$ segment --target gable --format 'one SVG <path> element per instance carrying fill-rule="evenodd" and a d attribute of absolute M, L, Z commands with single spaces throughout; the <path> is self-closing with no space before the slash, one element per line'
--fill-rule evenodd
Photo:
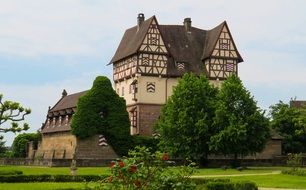
<path fill-rule="evenodd" d="M 239 54 L 233 40 L 231 36 L 228 28 L 226 24 L 225 24 L 222 29 L 214 47 L 214 49 L 211 55 L 211 56 L 216 57 L 222 57 L 234 59 L 239 59 Z"/>
<path fill-rule="evenodd" d="M 153 18 L 151 23 L 143 40 L 141 45 L 140 46 L 139 51 L 157 53 L 163 53 L 167 54 L 168 52 L 166 48 L 165 44 L 158 27 L 158 24 L 155 18 Z"/>

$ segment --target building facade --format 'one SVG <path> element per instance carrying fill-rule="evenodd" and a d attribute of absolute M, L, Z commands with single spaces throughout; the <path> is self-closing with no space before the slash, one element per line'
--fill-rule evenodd
<path fill-rule="evenodd" d="M 41 128 L 42 140 L 39 144 L 36 151 L 31 146 L 27 149 L 33 151 L 28 153 L 28 158 L 40 158 L 45 160 L 60 159 L 81 159 L 85 160 L 100 159 L 113 159 L 118 157 L 114 151 L 108 144 L 102 133 L 89 138 L 84 139 L 80 139 L 71 133 L 71 127 L 70 127 L 72 116 L 76 110 L 78 99 L 86 93 L 87 91 L 77 93 L 68 95 L 64 89 L 62 96 L 56 104 L 52 108 L 50 107 L 47 113 L 46 120 Z"/>
<path fill-rule="evenodd" d="M 191 18 L 185 18 L 182 25 L 159 25 L 155 15 L 146 20 L 143 14 L 139 14 L 137 18 L 137 25 L 126 30 L 122 39 L 110 63 L 113 65 L 113 73 L 114 87 L 116 91 L 120 96 L 125 98 L 131 122 L 131 135 L 153 135 L 153 126 L 160 114 L 161 106 L 165 104 L 168 97 L 172 95 L 173 88 L 178 84 L 178 80 L 185 72 L 191 72 L 198 75 L 203 74 L 209 79 L 211 83 L 218 86 L 224 80 L 232 74 L 238 75 L 238 63 L 242 62 L 243 60 L 238 51 L 231 34 L 228 26 L 225 21 L 211 30 L 204 30 L 191 26 Z"/>

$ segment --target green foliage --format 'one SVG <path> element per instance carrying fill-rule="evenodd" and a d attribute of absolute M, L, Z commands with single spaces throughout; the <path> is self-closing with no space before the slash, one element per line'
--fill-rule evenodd
<path fill-rule="evenodd" d="M 258 188 L 255 183 L 251 182 L 235 182 L 237 183 L 231 182 L 211 182 L 207 184 L 204 189 L 209 190 L 258 190 Z"/>
<path fill-rule="evenodd" d="M 7 147 L 5 145 L 5 141 L 3 141 L 0 137 L 0 157 L 4 157 L 7 150 Z"/>
<path fill-rule="evenodd" d="M 41 175 L 4 175 L 0 176 L 0 183 L 15 183 L 34 182 L 78 182 L 95 181 L 99 181 L 104 179 L 107 178 L 108 175 L 79 175 L 75 176 L 67 175 L 52 175 L 45 174 Z"/>
<path fill-rule="evenodd" d="M 290 153 L 288 154 L 287 165 L 290 167 L 294 170 L 296 170 L 297 167 L 301 167 L 302 165 L 302 158 L 303 158 L 301 153 L 299 154 L 294 154 Z"/>
<path fill-rule="evenodd" d="M 282 174 L 292 175 L 297 176 L 306 176 L 306 171 L 302 169 L 298 168 L 292 169 L 292 168 L 290 169 L 282 170 Z"/>
<path fill-rule="evenodd" d="M 119 156 L 126 155 L 132 144 L 132 139 L 130 135 L 129 129 L 130 125 L 128 114 L 126 110 L 125 100 L 117 95 L 113 89 L 110 81 L 107 77 L 99 76 L 95 80 L 91 89 L 83 96 L 79 100 L 77 106 L 77 110 L 73 116 L 71 126 L 73 134 L 80 138 L 90 137 L 97 134 L 103 134 L 106 138 L 108 142 Z"/>
<path fill-rule="evenodd" d="M 25 123 L 21 126 L 18 125 L 18 121 L 19 122 L 25 119 L 25 116 L 31 113 L 31 110 L 27 108 L 23 108 L 18 102 L 8 101 L 3 101 L 3 96 L 4 95 L 0 94 L 0 133 L 2 132 L 6 133 L 7 132 L 20 132 L 24 130 L 28 130 L 29 128 L 28 124 L 26 123 Z M 9 127 L 4 127 L 1 125 L 7 122 L 11 122 L 11 126 Z"/>
<path fill-rule="evenodd" d="M 287 165 L 291 168 L 289 169 L 282 170 L 283 175 L 284 174 L 293 175 L 302 176 L 306 176 L 306 171 L 301 169 L 301 168 L 303 165 L 303 155 L 301 153 L 297 154 L 295 154 L 289 153 L 288 156 L 287 161 Z"/>
<path fill-rule="evenodd" d="M 39 143 L 37 142 L 41 140 L 41 134 L 39 133 L 22 133 L 24 134 L 19 134 L 14 140 L 12 146 L 13 157 L 26 157 L 26 149 L 27 143 L 33 141 L 35 147 Z"/>
<path fill-rule="evenodd" d="M 209 151 L 208 143 L 212 132 L 211 128 L 215 111 L 215 97 L 218 90 L 211 85 L 204 75 L 198 77 L 193 74 L 185 74 L 174 89 L 173 94 L 168 100 L 162 110 L 161 115 L 156 127 L 161 136 L 159 146 L 163 149 L 178 157 L 189 158 L 193 160 L 202 160 L 206 158 Z"/>
<path fill-rule="evenodd" d="M 18 170 L 11 170 L 1 171 L 0 169 L 0 176 L 5 175 L 19 175 L 23 174 L 23 172 Z"/>
<path fill-rule="evenodd" d="M 257 106 L 253 98 L 243 85 L 240 79 L 237 76 L 233 75 L 224 81 L 217 97 L 218 99 L 216 113 L 213 126 L 215 133 L 211 138 L 210 149 L 217 153 L 221 153 L 225 155 L 234 155 L 236 160 L 238 156 L 243 156 L 260 152 L 264 147 L 270 135 L 269 123 L 267 119 Z"/>
<path fill-rule="evenodd" d="M 149 148 L 150 148 L 151 151 L 154 152 L 158 150 L 158 145 L 159 139 L 157 138 L 155 138 L 147 136 L 133 136 L 133 139 L 134 143 L 133 147 L 139 146 L 143 146 Z"/>
<path fill-rule="evenodd" d="M 304 108 L 299 109 L 291 107 L 287 104 L 280 101 L 280 102 L 270 107 L 271 125 L 280 135 L 284 137 L 282 144 L 282 150 L 286 153 L 293 153 L 306 152 L 306 109 Z"/>
<path fill-rule="evenodd" d="M 167 153 L 163 153 L 159 152 L 152 153 L 148 148 L 142 147 L 136 147 L 135 150 L 129 152 L 129 157 L 122 160 L 116 161 L 111 162 L 111 175 L 108 179 L 109 184 L 102 184 L 100 189 L 126 189 L 124 190 L 143 189 L 161 190 L 176 189 L 180 190 L 187 189 L 195 189 L 195 185 L 190 178 L 191 174 L 195 171 L 192 167 L 188 166 L 181 166 L 178 170 L 174 171 L 167 166 L 167 162 L 169 158 Z"/>

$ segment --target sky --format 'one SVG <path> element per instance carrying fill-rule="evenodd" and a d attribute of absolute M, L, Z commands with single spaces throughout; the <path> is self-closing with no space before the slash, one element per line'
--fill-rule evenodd
<path fill-rule="evenodd" d="M 251 93 L 257 102 L 259 107 L 268 111 L 269 106 L 275 104 L 280 100 L 287 102 L 292 98 L 306 101 L 306 0 L 259 0 L 255 1 L 237 0 L 220 0 L 216 1 L 200 0 L 156 0 L 152 1 L 138 0 L 114 0 L 110 1 L 96 0 L 0 0 L 0 93 L 4 95 L 4 100 L 11 100 L 19 102 L 24 106 L 32 109 L 32 113 L 26 117 L 26 122 L 30 124 L 30 132 L 36 132 L 45 120 L 47 112 L 49 106 L 53 106 L 61 96 L 62 89 L 66 89 L 68 94 L 89 89 L 96 76 L 104 75 L 112 79 L 112 66 L 107 66 L 115 52 L 125 30 L 135 25 L 138 13 L 144 13 L 146 18 L 156 15 L 159 24 L 168 24 L 181 25 L 185 17 L 191 17 L 194 28 L 211 29 L 226 20 L 237 47 L 244 60 L 239 66 L 239 75 L 245 86 Z M 6 144 L 10 146 L 13 141 L 15 134 L 9 133 L 5 135 Z"/>

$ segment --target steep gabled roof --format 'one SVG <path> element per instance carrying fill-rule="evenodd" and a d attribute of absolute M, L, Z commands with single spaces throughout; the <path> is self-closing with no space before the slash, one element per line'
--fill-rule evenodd
<path fill-rule="evenodd" d="M 238 59 L 238 63 L 241 62 L 243 62 L 243 60 L 239 52 L 238 51 L 227 24 L 225 20 L 224 22 L 223 22 L 214 28 L 210 30 L 207 31 L 207 38 L 205 42 L 205 46 L 203 52 L 203 54 L 201 58 L 203 60 L 210 57 L 211 56 L 216 45 L 223 28 L 224 27 L 226 27 L 228 30 L 229 35 L 232 40 L 233 45 L 237 52 Z"/>
<path fill-rule="evenodd" d="M 61 98 L 49 111 L 50 112 L 58 111 L 70 108 L 74 108 L 78 105 L 77 104 L 79 98 L 87 93 L 87 91 L 82 91 L 77 93 L 68 95 Z"/>
<path fill-rule="evenodd" d="M 186 31 L 185 25 L 161 25 L 157 24 L 159 30 L 162 38 L 169 54 L 169 57 L 167 67 L 167 75 L 179 76 L 183 73 L 175 67 L 176 62 L 182 62 L 186 64 L 183 72 L 191 72 L 199 74 L 206 72 L 203 62 L 203 60 L 208 58 L 212 56 L 212 53 L 215 47 L 224 26 L 228 28 L 226 21 L 224 21 L 216 27 L 210 30 L 205 30 L 194 27 L 190 27 L 190 31 Z M 109 64 L 113 63 L 137 53 L 145 37 L 151 23 L 154 19 L 157 23 L 155 16 L 143 21 L 139 28 L 135 26 L 129 29 L 127 29 L 117 49 L 115 54 Z M 238 51 L 233 40 L 232 42 L 237 52 L 238 58 L 238 63 L 243 61 L 243 60 Z M 229 30 L 228 31 L 231 39 L 233 39 Z"/>
<path fill-rule="evenodd" d="M 79 98 L 87 93 L 89 91 L 82 91 L 84 92 L 79 92 L 74 94 L 66 95 L 68 96 L 63 96 L 48 112 L 47 118 L 52 117 L 54 115 L 53 114 L 57 113 L 57 115 L 67 114 L 66 111 L 67 110 L 71 111 L 70 112 L 69 114 L 73 114 L 75 109 L 76 109 Z M 41 133 L 49 133 L 60 132 L 69 131 L 71 130 L 70 123 L 64 125 L 58 126 L 50 126 L 46 127 L 47 122 L 48 120 L 46 119 L 45 123 L 44 124 L 41 129 Z"/>
<path fill-rule="evenodd" d="M 201 58 L 201 60 L 203 60 L 209 57 L 212 53 L 215 47 L 220 35 L 222 30 L 226 23 L 225 21 L 224 21 L 216 27 L 212 29 L 207 31 L 206 39 L 205 39 L 204 43 L 205 45 L 203 50 L 203 54 Z"/>
<path fill-rule="evenodd" d="M 126 30 L 122 39 L 119 45 L 115 54 L 111 60 L 109 64 L 120 60 L 131 55 L 136 53 L 138 50 L 144 39 L 150 25 L 155 17 L 156 16 L 152 16 L 152 17 L 144 21 L 138 29 L 138 26 L 135 26 L 131 28 Z"/>
<path fill-rule="evenodd" d="M 190 28 L 190 32 L 186 32 L 185 27 L 178 25 L 158 25 L 165 44 L 167 47 L 170 54 L 176 62 L 185 62 L 185 71 L 190 71 L 198 74 L 203 73 L 204 66 L 200 58 L 203 52 L 202 52 L 206 35 L 206 31 L 204 30 L 193 27 Z M 179 71 L 175 67 L 174 65 L 168 64 L 168 75 L 179 75 Z"/>

